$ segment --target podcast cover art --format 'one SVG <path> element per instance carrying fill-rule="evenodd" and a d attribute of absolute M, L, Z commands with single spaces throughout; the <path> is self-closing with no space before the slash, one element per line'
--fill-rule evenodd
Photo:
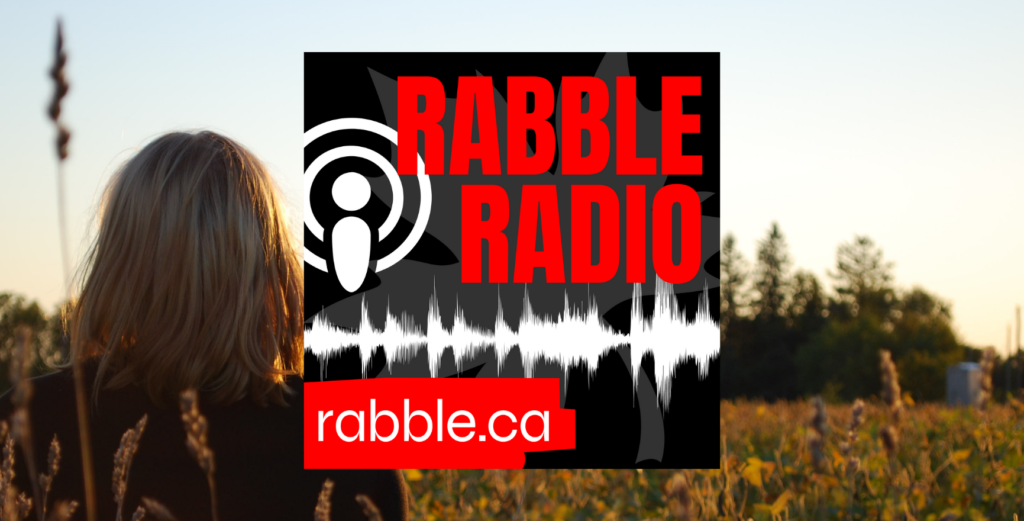
<path fill-rule="evenodd" d="M 715 53 L 464 53 L 306 53 L 304 61 L 304 263 L 306 330 L 304 429 L 305 467 L 530 468 L 717 468 L 719 464 L 719 286 L 720 152 L 719 55 Z"/>

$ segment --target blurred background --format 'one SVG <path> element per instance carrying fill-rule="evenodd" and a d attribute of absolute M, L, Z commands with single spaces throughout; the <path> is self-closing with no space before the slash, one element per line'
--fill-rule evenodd
<path fill-rule="evenodd" d="M 788 361 L 767 374 L 723 371 L 723 394 L 790 397 L 829 388 L 840 396 L 849 395 L 850 383 L 797 378 L 799 345 L 825 342 L 819 329 L 837 317 L 858 317 L 857 274 L 837 268 L 839 245 L 857 245 L 853 254 L 880 256 L 869 290 L 884 292 L 885 308 L 872 312 L 887 333 L 912 300 L 948 330 L 927 366 L 941 373 L 942 365 L 974 356 L 961 348 L 994 346 L 1002 359 L 1017 348 L 1017 332 L 1006 333 L 1024 296 L 1024 240 L 1020 239 L 1024 102 L 1023 39 L 1017 34 L 1024 6 L 1017 2 L 991 2 L 967 8 L 955 2 L 820 4 L 808 2 L 643 2 L 626 7 L 616 2 L 419 3 L 263 2 L 183 2 L 168 4 L 44 2 L 6 3 L 0 8 L 0 172 L 0 238 L 0 288 L 4 317 L 24 312 L 49 318 L 66 293 L 60 265 L 53 127 L 44 114 L 53 90 L 47 71 L 52 62 L 55 18 L 64 18 L 71 87 L 61 116 L 73 135 L 66 167 L 71 258 L 80 260 L 92 235 L 97 199 L 110 174 L 144 142 L 171 129 L 210 128 L 236 138 L 261 155 L 271 167 L 291 202 L 293 223 L 301 220 L 302 53 L 306 51 L 512 50 L 521 51 L 580 50 L 718 51 L 722 53 L 722 218 L 737 265 L 733 269 L 735 302 L 727 303 L 726 354 L 730 343 Z M 789 336 L 779 339 L 751 322 L 779 315 Z M 790 371 L 787 389 L 764 388 L 764 384 Z M 742 339 L 751 334 L 778 348 L 765 351 Z M 763 258 L 765 241 L 773 241 L 774 258 Z"/>
<path fill-rule="evenodd" d="M 722 86 L 722 438 L 720 471 L 406 471 L 415 518 L 700 518 L 1007 519 L 1024 509 L 1023 405 L 1012 398 L 1021 388 L 1019 304 L 1024 300 L 1024 240 L 1022 234 L 1024 83 L 1024 3 L 1011 1 L 711 2 L 520 1 L 516 2 L 204 2 L 185 0 L 170 3 L 41 1 L 0 3 L 0 365 L 10 358 L 16 324 L 32 328 L 38 373 L 62 356 L 58 307 L 67 294 L 59 249 L 55 128 L 47 118 L 56 18 L 64 20 L 70 88 L 60 117 L 73 134 L 65 167 L 70 258 L 77 265 L 92 238 L 97 200 L 111 173 L 140 146 L 168 130 L 207 128 L 232 136 L 263 157 L 288 196 L 293 224 L 301 223 L 303 51 L 720 51 Z M 949 369 L 973 376 L 963 381 L 1003 405 L 985 410 L 945 409 Z M 878 362 L 882 348 L 891 352 L 903 390 Z M 989 363 L 971 366 L 989 346 L 997 356 Z M 900 428 L 903 406 L 911 411 Z"/>

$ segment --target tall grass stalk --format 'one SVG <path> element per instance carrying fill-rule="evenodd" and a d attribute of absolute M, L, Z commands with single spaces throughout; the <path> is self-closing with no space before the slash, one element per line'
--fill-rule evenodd
<path fill-rule="evenodd" d="M 903 404 L 898 372 L 889 350 L 880 350 L 880 366 L 882 377 L 882 397 L 889 410 L 890 424 L 882 428 L 881 433 L 882 442 L 888 457 L 889 481 L 893 504 L 893 516 L 895 519 L 899 511 L 899 505 L 898 482 L 896 473 L 898 469 L 899 427 L 903 414 Z"/>
<path fill-rule="evenodd" d="M 10 361 L 10 380 L 13 386 L 11 399 L 14 409 L 11 420 L 11 430 L 13 439 L 21 446 L 25 459 L 34 498 L 38 519 L 44 521 L 44 514 L 41 485 L 34 455 L 29 413 L 28 408 L 32 393 L 32 386 L 28 376 L 31 357 L 31 330 L 25 326 L 20 326 L 16 332 L 16 340 L 13 355 Z"/>
<path fill-rule="evenodd" d="M 67 58 L 64 48 L 62 24 L 58 18 L 54 60 L 54 64 L 50 72 L 54 85 L 54 94 L 47 113 L 57 128 L 56 151 L 58 161 L 57 172 L 58 210 L 62 263 L 64 275 L 66 301 L 71 302 L 72 274 L 68 241 L 65 188 L 65 166 L 71 134 L 61 120 L 61 104 L 69 89 L 65 73 Z M 95 487 L 90 435 L 88 428 L 88 412 L 83 370 L 77 357 L 72 357 L 72 365 L 75 389 L 85 497 L 86 514 L 88 521 L 96 521 Z"/>
<path fill-rule="evenodd" d="M 123 506 L 128 484 L 130 470 L 135 453 L 138 451 L 140 440 L 148 420 L 148 415 L 143 415 L 134 427 L 128 429 L 123 435 L 119 447 L 114 456 L 114 468 L 112 478 L 112 487 L 117 508 L 115 521 L 121 521 L 123 512 Z"/>
<path fill-rule="evenodd" d="M 208 423 L 206 417 L 199 410 L 197 392 L 193 389 L 181 392 L 180 403 L 181 416 L 187 434 L 186 445 L 191 453 L 206 476 L 211 499 L 211 516 L 214 521 L 218 521 L 218 512 L 216 488 L 214 476 L 215 470 L 214 451 L 209 447 L 208 434 Z"/>
<path fill-rule="evenodd" d="M 848 481 L 849 497 L 847 517 L 852 519 L 854 506 L 854 501 L 856 493 L 856 475 L 860 468 L 860 461 L 859 457 L 853 455 L 852 451 L 857 438 L 857 430 L 864 421 L 864 413 L 865 405 L 862 399 L 857 399 L 853 404 L 851 410 L 851 419 L 846 441 L 840 443 L 840 449 L 845 461 L 846 467 L 845 469 Z"/>

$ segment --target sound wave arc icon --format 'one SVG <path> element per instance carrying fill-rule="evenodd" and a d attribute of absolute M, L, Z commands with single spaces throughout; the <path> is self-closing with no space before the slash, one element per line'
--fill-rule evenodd
<path fill-rule="evenodd" d="M 394 229 L 400 219 L 404 204 L 404 191 L 398 174 L 391 162 L 373 150 L 358 146 L 342 146 L 328 150 L 316 158 L 305 171 L 305 196 L 304 223 L 318 240 L 324 242 L 324 226 L 317 221 L 310 203 L 312 187 L 317 175 L 331 162 L 344 157 L 357 157 L 370 161 L 383 171 L 389 180 L 393 195 L 390 213 L 378 229 L 380 241 L 388 236 Z M 417 153 L 417 179 L 420 191 L 420 202 L 417 216 L 410 233 L 396 249 L 377 261 L 375 272 L 380 272 L 394 265 L 406 256 L 416 245 L 426 229 L 431 210 L 431 186 L 429 178 L 425 173 L 425 166 L 421 155 Z M 304 133 L 304 148 L 317 139 L 333 132 L 345 130 L 360 130 L 374 133 L 387 139 L 397 147 L 399 135 L 395 129 L 378 122 L 361 118 L 340 118 L 320 124 Z M 324 272 L 328 272 L 327 260 L 305 248 L 304 259 L 307 264 Z"/>

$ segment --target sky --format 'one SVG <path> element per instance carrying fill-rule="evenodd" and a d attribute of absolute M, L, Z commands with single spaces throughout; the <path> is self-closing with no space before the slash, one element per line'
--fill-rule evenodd
<path fill-rule="evenodd" d="M 722 231 L 733 231 L 747 260 L 755 258 L 756 243 L 776 220 L 787 238 L 793 262 L 827 280 L 837 245 L 861 234 L 871 236 L 895 265 L 896 282 L 902 289 L 920 285 L 952 303 L 956 330 L 968 345 L 1005 347 L 1015 305 L 1024 303 L 1024 36 L 1024 2 L 875 1 L 841 2 L 692 2 L 525 1 L 513 2 L 195 2 L 3 2 L 0 13 L 0 290 L 24 294 L 51 309 L 64 293 L 58 235 L 54 131 L 44 114 L 52 88 L 45 71 L 51 65 L 55 19 L 64 19 L 71 87 L 63 115 L 73 134 L 67 169 L 68 211 L 72 250 L 77 260 L 86 250 L 101 189 L 116 167 L 150 139 L 170 130 L 206 128 L 228 134 L 261 155 L 285 190 L 295 224 L 301 222 L 303 51 L 708 51 L 721 53 Z"/>

